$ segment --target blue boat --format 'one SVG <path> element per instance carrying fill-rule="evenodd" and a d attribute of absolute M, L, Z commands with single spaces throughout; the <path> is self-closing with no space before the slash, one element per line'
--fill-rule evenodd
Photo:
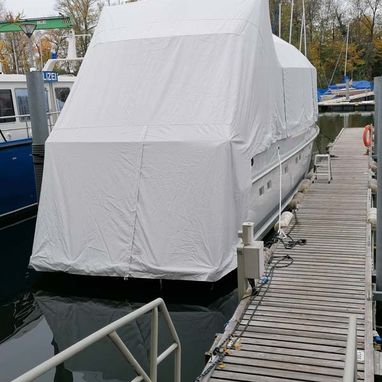
<path fill-rule="evenodd" d="M 0 177 L 1 181 L 0 194 L 0 224 L 4 225 L 16 219 L 35 213 L 37 206 L 35 183 L 31 147 L 32 139 L 23 139 L 21 140 L 0 143 Z"/>
<path fill-rule="evenodd" d="M 25 75 L 0 74 L 0 227 L 33 215 L 37 212 L 37 203 L 32 155 L 32 143 L 29 113 L 28 95 Z M 46 97 L 46 108 L 49 128 L 52 128 L 68 96 L 75 77 L 71 76 L 61 76 L 55 83 L 45 83 Z"/>

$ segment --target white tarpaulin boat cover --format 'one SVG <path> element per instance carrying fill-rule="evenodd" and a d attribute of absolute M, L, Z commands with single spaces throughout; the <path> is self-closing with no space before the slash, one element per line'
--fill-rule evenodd
<path fill-rule="evenodd" d="M 312 90 L 312 81 L 306 82 L 308 76 L 296 76 L 288 68 L 284 93 L 283 68 L 277 56 L 269 19 L 268 0 L 144 0 L 122 6 L 105 7 L 75 84 L 55 128 L 47 141 L 43 183 L 31 264 L 37 270 L 109 276 L 215 281 L 236 267 L 235 249 L 238 229 L 246 218 L 251 182 L 251 158 L 265 150 L 274 142 L 314 123 L 313 102 L 302 99 Z M 314 71 L 308 61 L 297 54 L 304 68 Z M 279 56 L 289 55 L 288 48 L 280 43 Z M 296 106 L 288 96 L 299 96 Z M 290 89 L 293 81 L 299 90 Z"/>

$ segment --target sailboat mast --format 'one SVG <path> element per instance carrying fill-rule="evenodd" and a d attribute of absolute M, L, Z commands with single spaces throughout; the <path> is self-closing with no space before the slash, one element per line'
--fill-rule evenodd
<path fill-rule="evenodd" d="M 349 34 L 350 27 L 350 23 L 349 21 L 347 28 L 346 44 L 345 59 L 344 75 L 346 83 L 346 99 L 348 102 L 350 98 L 349 93 L 349 79 L 347 75 L 347 64 L 348 52 Z"/>
<path fill-rule="evenodd" d="M 348 50 L 349 36 L 350 22 L 347 27 L 346 45 L 345 56 L 344 74 L 345 77 L 347 74 L 347 66 Z"/>
<path fill-rule="evenodd" d="M 291 8 L 290 23 L 289 38 L 289 42 L 291 45 L 292 37 L 292 30 L 293 20 L 294 4 L 294 0 L 292 0 L 291 3 Z"/>
<path fill-rule="evenodd" d="M 303 35 L 304 33 L 304 38 L 305 56 L 306 54 L 306 37 L 305 18 L 305 2 L 306 1 L 302 0 L 302 16 L 300 34 L 300 40 L 299 49 L 302 53 L 302 47 Z"/>

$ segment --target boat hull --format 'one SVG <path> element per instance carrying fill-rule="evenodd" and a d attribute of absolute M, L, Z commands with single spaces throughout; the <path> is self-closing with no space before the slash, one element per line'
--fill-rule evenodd
<path fill-rule="evenodd" d="M 253 162 L 252 183 L 248 220 L 255 223 L 255 237 L 259 238 L 263 237 L 270 227 L 276 220 L 278 216 L 280 197 L 280 162 L 278 157 L 277 150 L 279 147 L 282 172 L 281 184 L 282 204 L 282 208 L 285 208 L 296 191 L 300 182 L 305 176 L 309 169 L 312 153 L 313 142 L 318 133 L 318 129 L 310 129 L 309 131 L 295 137 L 279 141 L 268 150 L 255 157 Z"/>
<path fill-rule="evenodd" d="M 36 210 L 36 196 L 34 174 L 30 139 L 8 142 L 0 144 L 0 174 L 1 184 L 5 186 L 0 188 L 0 225 L 5 225 L 23 216 L 27 211 Z"/>

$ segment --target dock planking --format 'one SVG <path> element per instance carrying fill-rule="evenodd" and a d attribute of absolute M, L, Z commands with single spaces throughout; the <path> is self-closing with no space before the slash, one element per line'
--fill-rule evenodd
<path fill-rule="evenodd" d="M 298 221 L 290 232 L 295 239 L 305 238 L 308 243 L 304 246 L 298 246 L 290 250 L 278 245 L 274 255 L 281 256 L 288 254 L 293 258 L 293 263 L 285 268 L 276 269 L 268 290 L 264 288 L 245 308 L 233 337 L 241 336 L 236 350 L 231 350 L 220 365 L 210 374 L 210 382 L 242 381 L 270 382 L 279 381 L 315 381 L 319 382 L 342 381 L 345 359 L 349 314 L 355 314 L 357 318 L 357 345 L 360 355 L 358 363 L 358 381 L 374 381 L 374 365 L 372 335 L 372 264 L 370 244 L 370 227 L 367 221 L 367 211 L 370 205 L 368 157 L 362 143 L 362 128 L 343 129 L 330 152 L 335 156 L 332 160 L 333 179 L 330 184 L 323 180 L 316 181 L 309 190 L 297 215 Z"/>

